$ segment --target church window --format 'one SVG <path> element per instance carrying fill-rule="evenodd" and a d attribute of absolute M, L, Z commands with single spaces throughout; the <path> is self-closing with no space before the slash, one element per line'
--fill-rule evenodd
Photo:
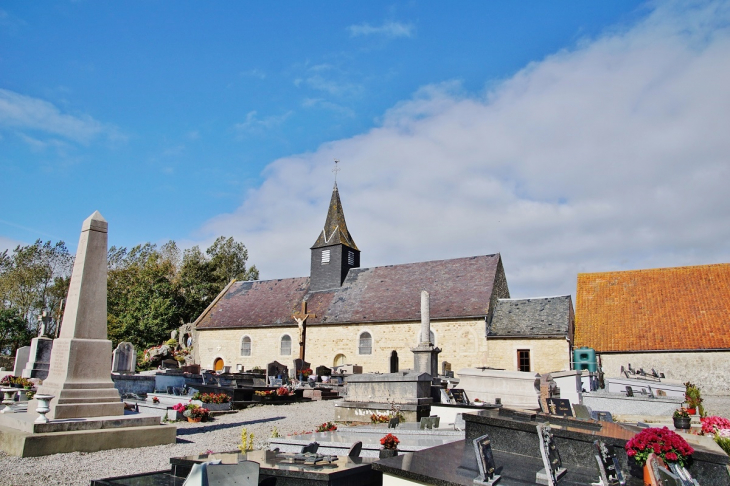
<path fill-rule="evenodd" d="M 327 249 L 328 250 L 323 250 L 322 253 L 321 263 L 324 264 L 328 264 L 330 261 L 331 250 Z"/>
<path fill-rule="evenodd" d="M 348 263 L 350 266 L 354 266 L 355 264 L 355 257 L 354 252 L 350 251 L 348 251 Z"/>
<path fill-rule="evenodd" d="M 530 350 L 526 350 L 517 350 L 518 370 L 524 372 L 530 372 Z"/>
<path fill-rule="evenodd" d="M 368 355 L 372 354 L 372 338 L 371 334 L 367 332 L 363 332 L 359 338 L 359 355 Z"/>
<path fill-rule="evenodd" d="M 281 339 L 280 350 L 280 354 L 283 355 L 291 355 L 291 347 L 292 341 L 290 336 L 288 335 L 284 335 Z"/>
<path fill-rule="evenodd" d="M 251 356 L 251 339 L 249 336 L 245 336 L 242 338 L 241 347 L 241 356 Z"/>

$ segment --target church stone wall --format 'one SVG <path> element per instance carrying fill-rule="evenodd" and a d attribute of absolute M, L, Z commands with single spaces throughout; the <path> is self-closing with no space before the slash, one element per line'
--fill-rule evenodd
<path fill-rule="evenodd" d="M 621 366 L 628 367 L 629 362 L 634 369 L 642 368 L 647 371 L 654 369 L 658 372 L 664 373 L 666 378 L 683 382 L 690 381 L 700 387 L 703 393 L 726 395 L 730 395 L 730 382 L 726 381 L 730 373 L 730 351 L 670 352 L 600 354 L 600 360 L 606 377 L 620 377 Z"/>
<path fill-rule="evenodd" d="M 307 327 L 306 360 L 311 363 L 313 369 L 318 365 L 334 366 L 337 355 L 344 355 L 344 363 L 361 365 L 365 372 L 390 372 L 390 353 L 395 350 L 399 359 L 399 370 L 413 368 L 413 355 L 409 350 L 417 345 L 420 322 L 396 322 L 392 323 L 372 323 L 341 325 L 320 325 Z M 432 321 L 431 329 L 435 336 L 436 346 L 442 349 L 438 362 L 448 361 L 455 372 L 462 368 L 482 366 L 517 370 L 517 349 L 530 349 L 533 372 L 545 372 L 569 369 L 569 342 L 564 339 L 484 339 L 484 319 L 456 321 Z M 283 326 L 263 328 L 199 330 L 198 334 L 200 363 L 203 368 L 212 369 L 215 358 L 222 358 L 225 364 L 235 371 L 239 363 L 248 371 L 257 366 L 263 368 L 270 362 L 276 360 L 291 367 L 299 352 L 297 326 Z M 366 331 L 372 336 L 372 353 L 368 355 L 359 355 L 359 336 Z M 285 333 L 292 338 L 291 355 L 280 356 L 280 340 Z M 241 343 L 244 336 L 251 337 L 251 356 L 241 356 Z"/>
<path fill-rule="evenodd" d="M 531 372 L 543 373 L 566 370 L 570 370 L 570 343 L 566 338 L 538 339 L 520 339 L 488 338 L 486 345 L 486 354 L 488 358 L 488 366 L 513 371 L 518 371 L 517 350 L 530 350 L 530 356 Z"/>

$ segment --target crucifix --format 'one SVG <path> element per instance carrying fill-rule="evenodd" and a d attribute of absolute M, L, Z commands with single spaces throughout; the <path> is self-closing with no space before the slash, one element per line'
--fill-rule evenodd
<path fill-rule="evenodd" d="M 305 357 L 306 323 L 307 318 L 311 317 L 315 318 L 316 314 L 311 314 L 307 313 L 306 306 L 307 308 L 307 302 L 303 300 L 302 304 L 301 311 L 294 314 L 292 316 L 298 324 L 299 330 L 299 342 L 300 348 L 299 355 L 299 359 L 303 361 Z"/>

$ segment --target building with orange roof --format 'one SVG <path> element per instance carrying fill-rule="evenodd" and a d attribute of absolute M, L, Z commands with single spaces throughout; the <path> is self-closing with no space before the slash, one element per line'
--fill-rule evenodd
<path fill-rule="evenodd" d="M 726 377 L 730 375 L 730 263 L 695 266 L 579 274 L 577 281 L 575 347 L 586 346 L 596 350 L 606 377 L 620 376 L 621 367 L 631 364 L 634 369 L 656 370 L 665 374 L 668 379 L 695 382 L 706 392 L 725 393 L 730 391 Z"/>

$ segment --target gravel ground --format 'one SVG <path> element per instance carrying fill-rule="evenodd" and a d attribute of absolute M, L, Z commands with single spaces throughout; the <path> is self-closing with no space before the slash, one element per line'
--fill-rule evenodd
<path fill-rule="evenodd" d="M 317 426 L 334 418 L 334 401 L 314 401 L 285 405 L 265 405 L 248 408 L 235 413 L 219 416 L 212 422 L 198 423 L 178 422 L 177 444 L 133 449 L 117 449 L 92 453 L 67 453 L 35 458 L 20 458 L 0 452 L 0 470 L 2 474 L 0 481 L 3 485 L 89 485 L 91 479 L 121 476 L 170 469 L 169 458 L 203 453 L 208 450 L 218 452 L 235 450 L 241 442 L 241 431 L 244 426 L 249 433 L 254 432 L 255 449 L 264 449 L 275 426 L 281 435 L 314 430 Z"/>
<path fill-rule="evenodd" d="M 33 458 L 20 458 L 7 455 L 0 451 L 0 468 L 3 485 L 21 486 L 26 485 L 89 485 L 91 479 L 96 479 L 164 470 L 169 470 L 169 458 L 203 453 L 208 450 L 218 452 L 235 450 L 241 441 L 241 431 L 244 426 L 249 433 L 254 432 L 256 449 L 266 448 L 268 440 L 275 426 L 281 435 L 314 430 L 318 425 L 334 419 L 334 401 L 315 401 L 285 405 L 263 405 L 242 410 L 236 413 L 217 417 L 213 422 L 197 423 L 178 422 L 177 444 L 133 449 L 117 449 L 92 453 L 72 453 Z M 706 396 L 703 401 L 708 414 L 730 417 L 730 396 Z"/>

